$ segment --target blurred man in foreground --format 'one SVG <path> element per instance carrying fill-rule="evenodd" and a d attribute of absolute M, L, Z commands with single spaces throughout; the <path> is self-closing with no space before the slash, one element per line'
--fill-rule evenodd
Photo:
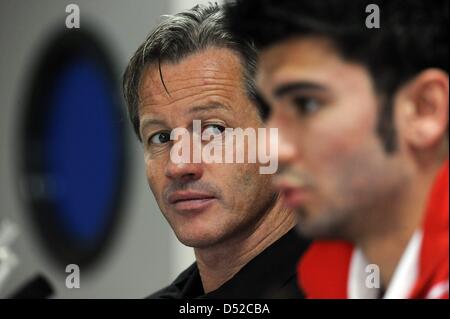
<path fill-rule="evenodd" d="M 263 99 L 270 107 L 269 126 L 280 128 L 279 162 L 282 167 L 274 182 L 285 196 L 287 207 L 296 209 L 300 231 L 307 236 L 323 240 L 312 245 L 299 264 L 299 280 L 308 298 L 448 298 L 448 225 L 448 98 L 448 1 L 411 0 L 407 1 L 337 1 L 333 0 L 297 1 L 241 1 L 229 7 L 229 16 L 233 31 L 244 39 L 252 39 L 262 50 L 258 66 L 257 82 Z M 367 6 L 373 2 L 379 6 L 380 28 L 369 28 Z"/>
<path fill-rule="evenodd" d="M 231 128 L 262 128 L 261 110 L 256 107 L 253 76 L 256 60 L 256 50 L 248 43 L 237 43 L 226 29 L 222 12 L 216 4 L 208 7 L 198 6 L 190 10 L 167 18 L 153 31 L 131 59 L 124 76 L 124 90 L 130 117 L 137 135 L 143 144 L 148 182 L 160 208 L 179 240 L 184 244 L 194 248 L 196 262 L 179 276 L 171 285 L 152 295 L 151 298 L 245 298 L 278 297 L 298 298 L 302 296 L 296 285 L 295 266 L 298 258 L 306 248 L 307 242 L 299 238 L 295 231 L 295 216 L 291 210 L 282 207 L 280 200 L 270 181 L 270 175 L 260 175 L 258 163 L 233 163 L 177 162 L 173 160 L 171 150 L 176 145 L 171 133 L 180 128 L 195 135 L 195 121 L 201 121 L 201 134 L 215 137 L 215 146 L 221 146 L 224 130 Z M 192 148 L 203 146 L 192 143 Z"/>

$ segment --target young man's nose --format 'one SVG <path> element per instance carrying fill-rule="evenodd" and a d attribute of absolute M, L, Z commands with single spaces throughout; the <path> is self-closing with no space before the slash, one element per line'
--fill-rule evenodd
<path fill-rule="evenodd" d="M 290 136 L 293 134 L 288 133 L 285 123 L 278 118 L 271 115 L 267 123 L 267 127 L 272 128 L 278 128 L 278 162 L 281 167 L 288 164 L 295 158 L 297 151 L 293 142 L 297 137 Z"/>

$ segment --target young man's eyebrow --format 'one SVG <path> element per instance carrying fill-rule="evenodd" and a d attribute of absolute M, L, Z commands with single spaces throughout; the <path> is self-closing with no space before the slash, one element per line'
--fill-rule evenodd
<path fill-rule="evenodd" d="M 327 88 L 324 86 L 316 83 L 305 81 L 300 81 L 298 82 L 292 82 L 284 84 L 282 84 L 276 87 L 273 91 L 273 96 L 277 98 L 280 98 L 286 95 L 295 91 L 304 90 L 324 90 Z"/>

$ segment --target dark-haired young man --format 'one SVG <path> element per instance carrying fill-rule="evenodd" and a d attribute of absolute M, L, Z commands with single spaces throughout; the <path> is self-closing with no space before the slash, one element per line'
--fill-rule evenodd
<path fill-rule="evenodd" d="M 257 79 L 262 98 L 271 108 L 268 125 L 279 129 L 279 161 L 282 168 L 274 182 L 284 194 L 286 205 L 297 210 L 299 229 L 303 234 L 321 240 L 312 245 L 299 264 L 299 281 L 307 296 L 313 298 L 448 298 L 449 247 L 448 174 L 448 29 L 449 1 L 408 0 L 362 1 L 315 0 L 305 1 L 260 0 L 238 2 L 229 6 L 228 12 L 232 28 L 240 37 L 252 39 L 262 49 Z M 374 3 L 379 7 L 380 28 L 366 27 L 367 5 Z"/>

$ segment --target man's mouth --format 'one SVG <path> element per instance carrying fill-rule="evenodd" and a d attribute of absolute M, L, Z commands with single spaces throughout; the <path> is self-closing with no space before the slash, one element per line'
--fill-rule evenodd
<path fill-rule="evenodd" d="M 275 185 L 281 193 L 283 197 L 283 201 L 284 205 L 290 208 L 297 208 L 304 204 L 307 199 L 310 195 L 310 187 L 309 187 L 303 183 L 296 183 L 291 179 L 287 178 L 279 177 L 274 180 Z"/>
<path fill-rule="evenodd" d="M 173 193 L 167 198 L 169 202 L 176 210 L 183 211 L 192 211 L 197 210 L 195 211 L 203 210 L 210 206 L 217 198 L 211 194 L 192 191 L 177 191 Z"/>

